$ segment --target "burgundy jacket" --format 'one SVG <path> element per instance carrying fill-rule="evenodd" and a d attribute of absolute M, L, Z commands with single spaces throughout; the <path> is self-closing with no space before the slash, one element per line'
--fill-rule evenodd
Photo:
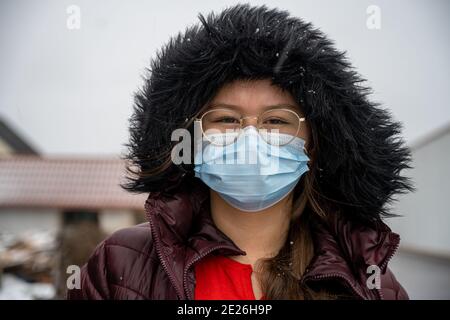
<path fill-rule="evenodd" d="M 226 255 L 242 255 L 246 253 L 240 249 L 222 232 L 215 226 L 210 216 L 209 205 L 204 205 L 210 194 L 207 190 L 200 188 L 195 190 L 179 192 L 174 195 L 163 193 L 151 193 L 144 205 L 149 222 L 117 231 L 98 246 L 81 272 L 81 289 L 68 290 L 67 299 L 194 299 L 195 280 L 194 265 L 208 255 L 214 253 Z M 314 287 L 327 286 L 331 283 L 357 299 L 408 299 L 408 295 L 387 267 L 388 262 L 395 252 L 399 243 L 399 236 L 392 232 L 383 222 L 377 230 L 339 219 L 326 225 L 319 223 L 313 229 L 315 255 L 301 280 Z M 369 289 L 366 284 L 368 275 L 367 270 L 368 265 L 378 265 L 381 269 L 381 289 Z"/>

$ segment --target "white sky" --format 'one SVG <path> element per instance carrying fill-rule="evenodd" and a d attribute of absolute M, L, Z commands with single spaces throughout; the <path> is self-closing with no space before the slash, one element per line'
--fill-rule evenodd
<path fill-rule="evenodd" d="M 1 0 L 0 8 L 0 115 L 44 154 L 117 154 L 124 151 L 128 136 L 127 126 L 132 107 L 132 94 L 141 84 L 141 76 L 151 57 L 169 38 L 189 25 L 198 22 L 197 14 L 221 9 L 238 1 L 143 1 L 98 0 L 94 1 Z M 444 0 L 426 1 L 413 0 L 385 1 L 305 1 L 293 0 L 289 1 L 248 1 L 254 4 L 263 4 L 288 10 L 291 14 L 312 22 L 334 40 L 338 48 L 347 51 L 349 58 L 374 89 L 374 99 L 381 102 L 392 110 L 394 117 L 404 123 L 404 136 L 411 143 L 450 122 L 449 59 L 450 2 Z M 73 3 L 81 8 L 81 30 L 69 30 L 66 26 L 66 8 Z M 369 30 L 366 26 L 367 15 L 366 10 L 369 5 L 378 5 L 381 10 L 381 30 Z"/>

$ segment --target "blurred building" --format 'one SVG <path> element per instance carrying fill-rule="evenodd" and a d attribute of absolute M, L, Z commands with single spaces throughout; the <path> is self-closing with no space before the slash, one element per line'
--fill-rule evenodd
<path fill-rule="evenodd" d="M 144 221 L 143 209 L 146 195 L 133 195 L 125 191 L 120 187 L 125 171 L 125 162 L 119 158 L 43 157 L 3 121 L 0 121 L 0 276 L 3 269 L 5 276 L 12 274 L 29 283 L 43 282 L 53 284 L 56 289 L 55 297 L 62 298 L 64 293 L 67 266 L 84 264 L 95 247 L 106 235 L 118 229 Z M 27 291 L 26 286 L 17 279 L 6 278 L 6 283 L 16 283 Z"/>

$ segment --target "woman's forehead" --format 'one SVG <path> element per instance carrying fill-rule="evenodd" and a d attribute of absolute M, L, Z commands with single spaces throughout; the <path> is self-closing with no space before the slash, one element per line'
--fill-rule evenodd
<path fill-rule="evenodd" d="M 237 80 L 222 87 L 208 105 L 208 109 L 215 108 L 230 108 L 240 112 L 247 112 L 256 111 L 260 112 L 268 109 L 277 108 L 287 108 L 296 111 L 300 111 L 300 108 L 298 104 L 287 90 L 283 90 L 279 87 L 272 84 L 270 80 Z"/>

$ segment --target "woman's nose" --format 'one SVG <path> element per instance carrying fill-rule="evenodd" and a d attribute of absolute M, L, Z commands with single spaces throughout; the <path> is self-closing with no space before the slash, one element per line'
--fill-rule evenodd
<path fill-rule="evenodd" d="M 258 125 L 258 117 L 256 116 L 248 116 L 250 117 L 246 117 L 242 118 L 242 128 L 244 128 L 248 126 L 252 126 L 257 127 Z"/>

